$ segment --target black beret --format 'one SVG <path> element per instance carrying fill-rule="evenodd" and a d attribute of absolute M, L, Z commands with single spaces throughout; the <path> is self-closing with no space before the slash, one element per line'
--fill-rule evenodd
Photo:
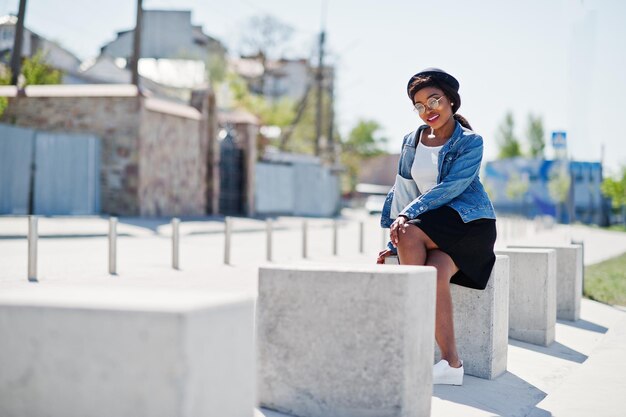
<path fill-rule="evenodd" d="M 459 89 L 459 83 L 457 79 L 443 70 L 438 68 L 427 68 L 412 76 L 409 81 L 407 85 L 407 93 L 412 101 L 413 99 L 410 94 L 410 87 L 414 80 L 419 77 L 429 76 L 439 83 L 445 84 L 457 93 Z"/>

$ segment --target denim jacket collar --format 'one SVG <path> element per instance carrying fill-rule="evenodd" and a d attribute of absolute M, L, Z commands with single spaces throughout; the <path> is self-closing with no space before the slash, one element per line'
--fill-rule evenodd
<path fill-rule="evenodd" d="M 454 145 L 463 134 L 464 130 L 460 123 L 455 119 L 455 128 L 450 138 L 446 142 L 440 151 L 442 154 L 448 152 L 450 148 Z M 428 125 L 420 125 L 412 134 L 409 144 L 414 147 L 417 147 L 418 141 L 422 131 L 428 129 Z"/>

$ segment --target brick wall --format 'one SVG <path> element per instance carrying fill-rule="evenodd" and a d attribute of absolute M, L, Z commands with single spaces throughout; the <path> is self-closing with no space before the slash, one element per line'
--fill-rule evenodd
<path fill-rule="evenodd" d="M 140 132 L 139 167 L 140 165 L 139 184 L 140 215 L 151 216 L 189 214 L 204 214 L 206 203 L 206 172 L 207 168 L 206 157 L 206 135 L 200 136 L 199 120 L 151 110 L 147 107 L 143 113 Z"/>
<path fill-rule="evenodd" d="M 9 97 L 9 104 L 0 121 L 45 131 L 91 133 L 101 138 L 101 206 L 104 213 L 123 215 L 205 215 L 206 199 L 205 189 L 206 167 L 206 136 L 200 133 L 200 113 L 187 106 L 169 104 L 139 96 L 133 86 L 33 86 L 26 89 L 26 97 Z"/>

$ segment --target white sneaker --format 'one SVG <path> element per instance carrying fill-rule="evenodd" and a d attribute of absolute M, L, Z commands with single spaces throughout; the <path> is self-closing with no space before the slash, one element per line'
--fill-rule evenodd
<path fill-rule="evenodd" d="M 449 365 L 448 361 L 442 359 L 437 363 L 433 367 L 433 384 L 440 384 L 461 386 L 463 383 L 463 378 L 464 372 L 463 363 L 461 360 L 461 366 L 458 368 L 454 368 Z"/>

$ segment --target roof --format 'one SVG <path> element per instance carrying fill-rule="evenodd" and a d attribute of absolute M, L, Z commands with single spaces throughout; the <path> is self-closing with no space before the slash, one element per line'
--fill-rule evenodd
<path fill-rule="evenodd" d="M 400 154 L 391 154 L 387 155 L 381 155 L 367 159 L 362 162 L 359 177 L 359 183 L 373 184 L 389 186 L 393 185 L 396 177 L 399 158 Z"/>
<path fill-rule="evenodd" d="M 0 25 L 13 25 L 17 24 L 18 18 L 17 20 L 17 16 L 11 15 L 6 15 L 4 16 L 0 16 Z"/>
<path fill-rule="evenodd" d="M 234 58 L 229 60 L 229 65 L 233 71 L 242 76 L 248 78 L 253 78 L 260 77 L 263 73 L 263 67 L 261 63 L 257 60 L 253 59 L 239 58 Z"/>
<path fill-rule="evenodd" d="M 134 97 L 138 95 L 137 87 L 131 84 L 84 84 L 82 85 L 34 85 L 25 87 L 25 95 L 28 97 Z"/>
<path fill-rule="evenodd" d="M 218 114 L 218 120 L 220 124 L 225 124 L 229 123 L 234 124 L 248 124 L 259 125 L 260 123 L 259 119 L 253 114 L 241 109 L 234 110 L 220 110 Z"/>

